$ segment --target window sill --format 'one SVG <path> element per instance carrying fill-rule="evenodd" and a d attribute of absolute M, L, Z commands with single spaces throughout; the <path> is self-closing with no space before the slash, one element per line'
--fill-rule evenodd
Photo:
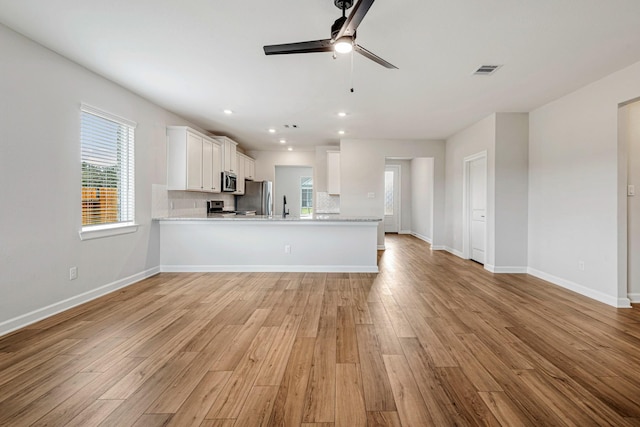
<path fill-rule="evenodd" d="M 85 227 L 79 232 L 80 240 L 89 240 L 113 236 L 127 234 L 136 232 L 139 226 L 138 224 L 130 223 L 118 224 L 101 225 Z"/>

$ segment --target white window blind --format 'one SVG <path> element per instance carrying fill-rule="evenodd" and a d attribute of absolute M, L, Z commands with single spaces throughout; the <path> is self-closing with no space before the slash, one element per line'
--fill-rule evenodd
<path fill-rule="evenodd" d="M 135 123 L 83 104 L 81 112 L 81 149 L 82 171 L 82 219 L 83 231 L 98 226 L 109 225 L 113 226 L 133 224 L 135 211 L 134 174 L 134 143 Z"/>

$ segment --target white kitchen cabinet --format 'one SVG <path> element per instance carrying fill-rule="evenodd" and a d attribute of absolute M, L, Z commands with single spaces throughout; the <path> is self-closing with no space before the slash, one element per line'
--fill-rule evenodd
<path fill-rule="evenodd" d="M 245 156 L 244 160 L 245 168 L 244 172 L 245 176 L 245 179 L 252 180 L 256 179 L 255 178 L 255 160 L 249 157 Z"/>
<path fill-rule="evenodd" d="M 224 160 L 223 165 L 223 171 L 228 172 L 237 173 L 237 151 L 236 149 L 237 143 L 229 138 L 224 136 L 218 137 L 218 140 L 222 143 L 223 149 Z"/>
<path fill-rule="evenodd" d="M 245 193 L 245 162 L 246 156 L 241 153 L 236 153 L 236 159 L 237 169 L 236 173 L 237 177 L 236 190 L 234 193 L 235 194 L 241 195 Z"/>
<path fill-rule="evenodd" d="M 221 193 L 221 183 L 222 161 L 222 145 L 215 141 L 212 141 L 212 185 L 211 190 L 215 193 Z"/>
<path fill-rule="evenodd" d="M 327 151 L 327 190 L 328 194 L 335 195 L 340 195 L 340 151 Z"/>
<path fill-rule="evenodd" d="M 178 190 L 212 192 L 220 192 L 221 150 L 220 144 L 213 139 L 193 129 L 182 126 L 169 126 L 167 130 L 167 190 Z"/>

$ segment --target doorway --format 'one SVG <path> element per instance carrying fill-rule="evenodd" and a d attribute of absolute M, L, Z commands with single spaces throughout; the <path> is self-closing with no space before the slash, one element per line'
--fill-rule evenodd
<path fill-rule="evenodd" d="M 487 207 L 487 155 L 485 151 L 474 155 L 464 158 L 463 181 L 463 212 L 464 216 L 463 223 L 463 254 L 464 258 L 473 260 L 481 264 L 485 265 L 486 255 Z"/>
<path fill-rule="evenodd" d="M 308 166 L 287 166 L 275 165 L 275 172 L 274 197 L 274 215 L 282 215 L 284 208 L 284 199 L 286 196 L 286 210 L 291 217 L 311 216 L 313 213 L 313 183 L 312 179 L 313 173 L 313 168 Z"/>
<path fill-rule="evenodd" d="M 385 233 L 398 233 L 400 230 L 400 220 L 401 216 L 400 209 L 400 191 L 401 169 L 400 165 L 385 165 L 385 172 L 384 211 L 384 225 Z"/>

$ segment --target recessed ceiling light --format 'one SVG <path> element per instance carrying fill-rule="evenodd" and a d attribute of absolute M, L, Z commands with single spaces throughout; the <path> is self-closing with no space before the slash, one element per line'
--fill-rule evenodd
<path fill-rule="evenodd" d="M 288 150 L 289 151 L 293 151 L 293 148 L 292 147 L 288 147 L 287 151 Z"/>
<path fill-rule="evenodd" d="M 345 112 L 338 112 L 338 116 L 341 117 L 346 117 L 347 113 Z"/>
<path fill-rule="evenodd" d="M 225 109 L 224 112 L 225 114 L 229 115 L 233 114 L 233 111 L 229 109 Z"/>
<path fill-rule="evenodd" d="M 287 143 L 286 142 L 286 140 L 284 139 L 280 139 L 280 141 L 279 142 L 283 144 Z"/>
<path fill-rule="evenodd" d="M 270 133 L 274 133 L 277 131 L 273 128 L 269 128 L 268 131 Z"/>
<path fill-rule="evenodd" d="M 345 133 L 345 131 L 343 130 L 341 130 L 337 132 L 341 135 L 344 135 Z"/>

